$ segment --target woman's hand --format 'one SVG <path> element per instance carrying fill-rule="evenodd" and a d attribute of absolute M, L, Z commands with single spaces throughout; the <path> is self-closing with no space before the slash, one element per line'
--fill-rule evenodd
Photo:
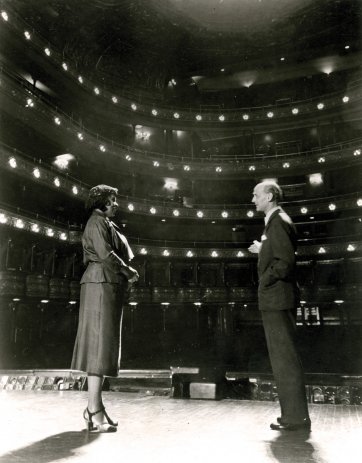
<path fill-rule="evenodd" d="M 132 285 L 138 281 L 139 277 L 139 275 L 137 271 L 131 267 L 128 268 L 132 271 L 133 271 L 133 275 L 129 280 L 128 278 L 128 283 L 127 287 L 128 291 L 130 291 L 132 287 Z"/>
<path fill-rule="evenodd" d="M 139 275 L 137 271 L 133 268 L 129 266 L 125 266 L 121 268 L 121 273 L 126 276 L 127 280 L 132 283 L 136 282 L 139 278 Z"/>
<path fill-rule="evenodd" d="M 137 271 L 133 268 L 129 266 L 128 268 L 131 273 L 131 275 L 129 279 L 129 283 L 133 284 L 134 283 L 139 280 L 139 275 Z"/>

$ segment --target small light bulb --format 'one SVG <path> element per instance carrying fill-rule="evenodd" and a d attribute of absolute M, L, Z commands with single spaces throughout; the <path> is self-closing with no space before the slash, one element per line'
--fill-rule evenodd
<path fill-rule="evenodd" d="M 8 162 L 9 162 L 10 167 L 15 168 L 17 167 L 17 163 L 16 158 L 12 157 L 11 157 Z"/>

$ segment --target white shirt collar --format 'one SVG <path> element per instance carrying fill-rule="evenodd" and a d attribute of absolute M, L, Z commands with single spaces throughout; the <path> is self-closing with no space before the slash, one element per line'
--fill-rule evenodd
<path fill-rule="evenodd" d="M 281 209 L 280 206 L 277 206 L 273 208 L 266 213 L 268 214 L 266 214 L 264 219 L 265 225 L 266 226 L 272 214 L 277 210 Z"/>

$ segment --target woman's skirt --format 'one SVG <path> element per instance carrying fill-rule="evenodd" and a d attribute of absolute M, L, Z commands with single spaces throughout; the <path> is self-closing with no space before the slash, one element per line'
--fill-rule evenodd
<path fill-rule="evenodd" d="M 74 348 L 71 369 L 83 371 L 92 374 L 110 376 L 117 376 L 119 367 L 120 338 L 122 307 L 127 283 L 122 284 L 102 283 L 82 283 L 81 288 L 78 330 Z"/>

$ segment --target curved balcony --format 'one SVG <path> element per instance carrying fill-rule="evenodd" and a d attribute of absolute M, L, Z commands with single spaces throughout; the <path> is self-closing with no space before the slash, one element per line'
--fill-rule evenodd
<path fill-rule="evenodd" d="M 139 117 L 149 119 L 150 123 L 154 120 L 170 122 L 179 128 L 190 125 L 206 126 L 232 125 L 264 123 L 270 120 L 309 117 L 315 117 L 318 113 L 339 108 L 348 103 L 359 103 L 362 97 L 361 79 L 353 82 L 347 92 L 324 95 L 306 100 L 295 101 L 277 105 L 268 105 L 261 107 L 249 107 L 233 109 L 223 109 L 222 112 L 206 110 L 201 108 L 176 108 L 157 106 L 147 103 L 139 102 L 136 94 L 125 91 L 111 92 L 102 85 L 92 82 L 85 76 L 80 75 L 76 65 L 65 58 L 63 53 L 58 51 L 34 31 L 30 34 L 26 23 L 14 12 L 13 17 L 10 16 L 9 20 L 5 22 L 5 26 L 24 40 L 27 47 L 33 47 L 42 58 L 47 58 L 55 70 L 59 70 L 63 79 L 65 74 L 78 86 L 92 94 L 94 99 L 101 98 L 114 107 L 119 107 Z"/>
<path fill-rule="evenodd" d="M 216 261 L 220 259 L 235 259 L 256 258 L 248 251 L 249 243 L 235 243 L 231 241 L 217 242 L 206 241 L 198 242 L 163 240 L 151 240 L 128 236 L 136 255 L 144 258 L 148 257 L 171 259 L 177 258 L 188 259 L 211 259 Z M 0 207 L 0 226 L 5 226 L 24 231 L 35 235 L 42 236 L 55 240 L 76 244 L 81 242 L 81 231 L 71 231 L 65 224 L 61 226 L 53 221 L 31 215 L 22 211 L 15 212 L 5 207 Z M 305 239 L 300 240 L 297 253 L 299 257 L 318 255 L 358 255 L 362 250 L 362 244 L 359 236 L 353 235 L 349 236 L 345 235 L 333 238 Z"/>
<path fill-rule="evenodd" d="M 195 178 L 210 178 L 210 176 L 221 179 L 234 177 L 243 178 L 265 175 L 275 175 L 276 171 L 279 177 L 299 173 L 313 173 L 317 169 L 332 169 L 340 166 L 353 165 L 361 161 L 362 139 L 355 139 L 300 153 L 283 154 L 264 157 L 252 156 L 235 156 L 225 161 L 217 161 L 207 158 L 201 158 L 196 161 L 191 157 L 170 155 L 164 153 L 144 151 L 120 144 L 112 140 L 88 131 L 71 117 L 61 112 L 42 98 L 34 96 L 30 85 L 22 80 L 17 80 L 16 84 L 5 76 L 0 90 L 3 95 L 3 104 L 9 112 L 14 114 L 26 123 L 42 133 L 46 130 L 48 134 L 57 137 L 61 134 L 62 138 L 94 162 L 100 162 L 100 158 L 105 153 L 122 162 L 122 170 L 132 171 L 136 169 L 140 172 L 157 175 L 161 171 L 169 174 Z M 29 97 L 34 103 L 32 107 L 25 107 Z M 29 119 L 29 110 L 38 116 Z"/>
<path fill-rule="evenodd" d="M 245 220 L 249 221 L 255 218 L 254 207 L 251 203 L 241 204 L 194 204 L 192 208 L 176 204 L 171 201 L 159 201 L 119 195 L 119 202 L 120 210 L 126 213 L 159 217 L 159 216 L 177 219 L 216 220 Z M 56 169 L 51 166 L 36 162 L 24 154 L 0 142 L 0 168 L 5 169 L 23 177 L 29 178 L 50 188 L 55 189 L 73 198 L 77 196 L 81 201 L 87 198 L 90 186 L 68 175 L 63 175 Z M 309 214 L 326 213 L 336 211 L 357 209 L 362 207 L 362 191 L 343 195 L 315 198 L 281 203 L 287 205 L 289 215 L 296 216 Z"/>

